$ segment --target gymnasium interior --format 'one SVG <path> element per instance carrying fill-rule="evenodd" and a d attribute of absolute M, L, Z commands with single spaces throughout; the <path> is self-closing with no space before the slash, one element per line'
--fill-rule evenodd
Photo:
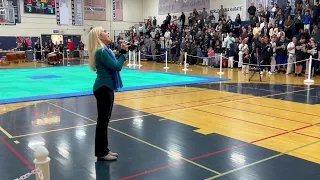
<path fill-rule="evenodd" d="M 320 6 L 318 0 L 257 0 L 72 0 L 0 0 L 0 180 L 213 180 L 320 180 Z M 122 55 L 122 43 L 127 42 L 130 46 L 126 51 L 124 63 L 120 72 L 123 86 L 114 92 L 114 104 L 106 131 L 110 150 L 119 154 L 115 161 L 99 161 L 95 155 L 95 139 L 98 115 L 97 102 L 92 88 L 98 74 L 90 69 L 90 44 L 89 35 L 100 26 L 112 41 L 108 46 L 119 59 Z"/>

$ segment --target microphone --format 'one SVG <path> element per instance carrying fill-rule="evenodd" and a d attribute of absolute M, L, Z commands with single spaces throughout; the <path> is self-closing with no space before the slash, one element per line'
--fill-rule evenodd
<path fill-rule="evenodd" d="M 124 42 L 128 44 L 129 45 L 131 46 L 129 47 L 134 47 L 132 48 L 138 47 L 138 46 L 129 42 L 122 40 L 118 41 L 121 43 L 123 43 Z"/>

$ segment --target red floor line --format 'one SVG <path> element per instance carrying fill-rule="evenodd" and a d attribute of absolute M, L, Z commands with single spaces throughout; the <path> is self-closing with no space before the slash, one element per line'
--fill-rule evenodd
<path fill-rule="evenodd" d="M 181 94 L 186 93 L 197 92 L 206 91 L 209 89 L 204 89 L 206 90 L 199 90 L 185 91 L 170 93 L 157 94 L 151 91 L 150 92 L 155 94 L 143 96 L 131 95 L 135 98 L 131 98 L 115 99 L 115 101 L 129 100 L 136 99 L 151 97 L 157 96 L 158 97 L 169 95 Z M 88 103 L 95 102 L 95 100 L 88 100 L 83 103 Z"/>
<path fill-rule="evenodd" d="M 158 97 L 170 95 L 181 94 L 187 93 L 198 92 L 206 91 L 209 89 L 202 90 L 198 89 L 198 90 L 187 91 L 177 92 L 171 93 L 155 94 L 144 96 L 138 97 L 133 95 L 133 98 L 126 98 L 120 99 L 116 99 L 116 101 L 128 100 L 137 99 L 150 97 L 154 97 L 156 96 Z"/>
<path fill-rule="evenodd" d="M 258 123 L 255 123 L 250 121 L 242 120 L 240 119 L 227 116 L 214 113 L 210 112 L 204 110 L 194 109 L 195 110 L 204 112 L 217 115 L 224 117 L 227 117 L 232 119 L 241 121 L 246 122 L 251 124 L 255 124 L 261 126 L 270 128 L 279 130 L 288 131 L 288 130 L 283 129 L 276 127 L 266 125 Z M 306 136 L 311 137 L 311 136 L 301 133 L 295 133 L 298 134 Z M 310 127 L 314 125 L 310 124 L 308 125 L 310 126 L 306 126 L 308 127 L 311 126 Z M 304 127 L 301 128 L 305 129 Z M 233 109 L 232 107 L 231 109 Z"/>
<path fill-rule="evenodd" d="M 141 173 L 130 176 L 123 178 L 119 179 L 122 180 L 127 180 L 137 177 L 147 174 L 158 171 L 172 167 L 177 166 L 186 162 L 187 161 L 179 161 L 179 162 L 171 164 L 157 168 L 147 171 L 145 171 Z"/>
<path fill-rule="evenodd" d="M 233 117 L 224 115 L 211 112 L 203 110 L 192 108 L 194 110 L 207 113 L 223 117 L 228 118 L 239 121 L 246 122 L 251 124 L 255 124 L 261 126 L 270 128 L 284 131 L 288 131 L 287 130 L 280 128 L 266 125 L 262 124 L 249 121 Z M 185 106 L 180 106 L 183 107 Z M 187 108 L 186 106 L 185 108 Z"/>
<path fill-rule="evenodd" d="M 318 124 L 314 124 L 303 127 L 289 131 L 284 132 L 271 136 L 256 140 L 248 143 L 244 143 L 239 145 L 224 149 L 213 152 L 199 156 L 192 158 L 188 159 L 191 161 L 193 161 L 197 160 L 211 156 L 225 152 L 243 147 L 245 147 L 252 144 L 263 141 L 270 139 L 287 134 L 300 130 L 305 129 L 310 127 L 319 125 L 320 123 L 316 123 Z M 182 161 L 164 166 L 154 169 L 146 171 L 130 176 L 123 178 L 120 179 L 122 180 L 128 180 L 137 177 L 141 176 L 161 170 L 176 166 L 186 163 L 186 161 Z M 301 133 L 296 133 L 299 134 Z M 305 134 L 300 134 L 303 135 Z"/>
<path fill-rule="evenodd" d="M 156 108 L 171 106 L 176 105 L 188 103 L 199 102 L 207 101 L 217 99 L 223 98 L 227 98 L 239 96 L 241 95 L 229 95 L 231 96 L 217 97 L 208 99 L 197 101 L 190 101 L 186 102 L 167 105 L 155 106 L 156 107 L 145 108 L 137 110 L 118 111 L 117 111 L 111 114 L 122 114 L 130 112 L 143 112 L 143 110 L 146 110 Z M 20 126 L 12 128 L 7 128 L 4 130 L 11 130 L 25 128 L 32 127 L 32 125 L 28 125 L 30 126 Z M 164 112 L 167 111 L 174 110 L 185 109 L 183 108 L 175 108 L 177 109 L 172 109 L 168 110 L 153 112 L 154 113 Z M 94 115 L 96 116 L 86 116 L 89 118 L 95 118 L 98 116 Z M 207 103 L 203 105 L 211 104 L 213 103 Z M 196 106 L 191 106 L 194 107 L 198 107 Z M 228 101 L 224 101 L 222 102 L 226 102 Z M 124 118 L 126 118 L 125 116 Z"/>
<path fill-rule="evenodd" d="M 6 140 L 1 137 L 0 136 L 0 141 L 1 141 L 15 154 L 27 167 L 31 170 L 35 169 L 34 168 L 25 158 L 10 145 Z"/>
<path fill-rule="evenodd" d="M 237 110 L 245 112 L 247 112 L 260 115 L 266 116 L 270 117 L 277 118 L 290 121 L 295 122 L 301 123 L 304 124 L 310 124 L 312 123 L 308 123 L 299 121 L 286 118 L 275 116 L 261 113 L 250 111 L 237 108 L 225 106 L 218 104 L 216 104 L 216 106 L 220 106 L 223 107 Z"/>
<path fill-rule="evenodd" d="M 312 114 L 301 112 L 299 112 L 291 110 L 281 108 L 277 107 L 277 108 L 272 107 L 259 104 L 257 104 L 246 102 L 244 102 L 236 101 L 240 103 L 247 104 L 255 105 L 257 106 L 264 107 L 272 109 L 283 110 L 288 112 L 292 112 L 302 114 L 313 116 L 318 117 L 320 117 L 319 115 Z"/>
<path fill-rule="evenodd" d="M 178 110 L 182 109 L 195 107 L 202 106 L 202 105 L 198 105 L 194 106 L 186 107 L 179 105 L 182 104 L 188 103 L 201 102 L 208 101 L 216 99 L 220 99 L 233 97 L 240 96 L 238 95 L 230 95 L 232 96 L 218 97 L 213 98 L 197 101 L 199 100 L 195 101 L 189 101 L 181 103 L 172 104 L 168 104 L 164 105 L 151 107 L 147 108 L 142 108 L 135 111 L 142 112 L 145 110 L 157 108 L 164 107 L 172 106 L 174 105 L 179 106 L 182 108 L 178 108 L 166 110 L 153 112 L 151 114 L 163 112 L 168 111 L 174 110 Z M 128 112 L 132 112 L 132 110 L 130 111 L 122 111 L 122 113 L 119 112 L 119 114 L 125 113 Z M 207 103 L 203 104 L 204 105 L 208 105 L 213 104 L 215 103 Z M 92 117 L 98 117 L 96 116 L 88 116 L 90 119 L 90 117 L 94 118 Z M 231 100 L 226 100 L 228 101 L 221 101 L 223 102 L 227 102 Z M 222 102 L 217 102 L 220 103 Z M 113 112 L 112 114 L 114 114 Z"/>

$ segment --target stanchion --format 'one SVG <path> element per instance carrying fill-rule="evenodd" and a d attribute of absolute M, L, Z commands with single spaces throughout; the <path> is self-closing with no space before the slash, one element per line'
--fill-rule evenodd
<path fill-rule="evenodd" d="M 185 55 L 184 65 L 184 69 L 181 70 L 185 71 L 188 71 L 187 66 L 187 52 Z"/>
<path fill-rule="evenodd" d="M 131 54 L 132 51 L 129 50 L 129 55 L 128 59 L 129 57 L 128 61 L 129 61 L 127 65 L 128 66 L 130 67 L 131 65 L 131 57 L 132 59 Z"/>
<path fill-rule="evenodd" d="M 139 49 L 138 56 L 138 65 L 136 66 L 141 67 L 142 66 L 141 63 L 141 51 Z"/>
<path fill-rule="evenodd" d="M 217 72 L 217 74 L 222 75 L 225 73 L 222 71 L 222 61 L 223 57 L 221 53 L 220 58 L 220 72 Z"/>
<path fill-rule="evenodd" d="M 169 69 L 168 64 L 168 55 L 166 50 L 165 55 L 165 65 L 164 69 Z"/>
<path fill-rule="evenodd" d="M 37 148 L 36 147 L 34 154 L 35 158 L 34 160 L 35 168 L 39 168 L 42 172 L 42 174 L 43 178 L 36 176 L 36 180 L 50 180 L 50 168 L 49 163 L 51 159 L 48 157 L 49 153 L 47 149 L 45 147 L 41 146 Z"/>
<path fill-rule="evenodd" d="M 314 80 L 311 79 L 311 75 L 312 71 L 311 73 L 312 63 L 312 57 L 311 55 L 309 59 L 308 74 L 308 78 L 304 80 L 304 83 L 307 84 L 314 84 Z"/>
<path fill-rule="evenodd" d="M 137 65 L 136 62 L 136 51 L 134 49 L 133 54 L 133 62 L 132 66 L 136 66 Z"/>

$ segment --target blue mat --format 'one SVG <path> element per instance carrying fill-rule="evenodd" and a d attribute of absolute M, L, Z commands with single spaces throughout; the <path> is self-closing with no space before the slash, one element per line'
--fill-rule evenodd
<path fill-rule="evenodd" d="M 71 97 L 89 95 L 93 94 L 92 89 L 96 76 L 96 74 L 90 70 L 88 66 L 75 66 L 71 67 L 63 67 L 41 68 L 17 69 L 8 69 L 0 71 L 0 87 L 1 91 L 0 96 L 0 104 L 5 104 L 29 101 Z M 216 78 L 197 76 L 169 73 L 159 72 L 144 72 L 137 70 L 124 68 L 121 72 L 124 87 L 118 91 L 128 91 L 172 86 L 223 81 L 228 79 Z"/>

